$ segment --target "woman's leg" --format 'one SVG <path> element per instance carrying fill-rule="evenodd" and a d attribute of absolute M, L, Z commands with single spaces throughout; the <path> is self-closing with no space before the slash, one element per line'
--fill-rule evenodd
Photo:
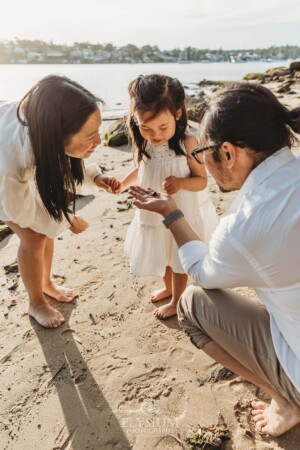
<path fill-rule="evenodd" d="M 185 289 L 187 284 L 188 276 L 185 274 L 174 273 L 170 268 L 172 276 L 172 297 L 169 303 L 158 308 L 154 312 L 155 316 L 160 319 L 165 319 L 173 316 L 177 314 L 177 305 L 179 300 Z"/>
<path fill-rule="evenodd" d="M 55 284 L 51 279 L 51 272 L 53 256 L 54 248 L 54 239 L 49 239 L 51 238 L 46 237 L 46 241 L 44 255 L 43 285 L 43 292 L 48 295 L 57 300 L 63 302 L 71 302 L 76 296 L 71 289 L 61 286 Z"/>
<path fill-rule="evenodd" d="M 44 297 L 42 285 L 43 281 L 44 260 L 46 241 L 46 236 L 35 232 L 28 228 L 22 228 L 12 222 L 6 222 L 9 227 L 16 233 L 20 240 L 20 244 L 18 252 L 18 261 L 20 273 L 24 284 L 29 296 L 29 306 L 28 313 L 37 320 L 40 325 L 49 328 L 54 328 L 60 326 L 64 321 L 62 314 L 49 305 Z"/>
<path fill-rule="evenodd" d="M 190 337 L 193 344 L 221 364 L 267 392 L 272 398 L 271 405 L 257 401 L 252 402 L 252 411 L 253 419 L 262 432 L 275 436 L 279 436 L 300 423 L 300 394 L 293 385 L 279 365 L 272 341 L 268 314 L 263 306 L 250 301 L 230 290 L 203 290 L 198 287 L 190 286 L 183 295 L 178 306 L 179 323 Z"/>
<path fill-rule="evenodd" d="M 162 300 L 172 295 L 172 272 L 171 268 L 167 265 L 164 278 L 165 288 L 158 289 L 152 292 L 151 295 L 151 301 L 154 303 Z"/>

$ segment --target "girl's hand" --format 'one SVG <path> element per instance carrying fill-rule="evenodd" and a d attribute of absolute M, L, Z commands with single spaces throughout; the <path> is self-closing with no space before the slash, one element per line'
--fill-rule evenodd
<path fill-rule="evenodd" d="M 70 231 L 75 234 L 77 234 L 81 233 L 86 230 L 89 226 L 88 222 L 85 221 L 82 217 L 78 216 L 74 216 L 73 219 L 72 224 L 70 228 Z"/>
<path fill-rule="evenodd" d="M 163 188 L 165 192 L 169 195 L 171 195 L 175 193 L 179 190 L 181 189 L 181 179 L 174 176 L 168 176 L 163 183 Z"/>
<path fill-rule="evenodd" d="M 119 194 L 121 191 L 121 182 L 119 182 L 116 178 L 112 177 L 107 177 L 97 176 L 94 180 L 97 186 L 104 189 L 108 192 L 115 194 Z"/>
<path fill-rule="evenodd" d="M 167 194 L 157 193 L 150 188 L 144 189 L 138 186 L 131 186 L 129 192 L 136 200 L 132 202 L 137 208 L 146 210 L 158 213 L 164 216 L 164 217 L 168 216 L 171 212 L 176 210 L 177 206 L 175 200 Z"/>

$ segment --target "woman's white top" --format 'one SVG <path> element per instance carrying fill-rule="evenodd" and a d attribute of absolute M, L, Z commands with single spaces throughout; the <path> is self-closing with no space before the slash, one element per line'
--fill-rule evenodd
<path fill-rule="evenodd" d="M 289 148 L 285 147 L 266 159 L 251 172 L 234 201 L 229 214 L 221 220 L 211 239 L 209 247 L 199 241 L 191 241 L 183 245 L 179 251 L 183 266 L 200 286 L 207 289 L 230 288 L 244 286 L 253 287 L 269 314 L 273 343 L 279 362 L 300 393 L 300 159 L 295 157 Z"/>
<path fill-rule="evenodd" d="M 5 221 L 11 221 L 23 228 L 28 228 L 52 238 L 71 226 L 65 218 L 60 222 L 55 221 L 48 213 L 44 207 L 36 186 L 35 179 L 35 163 L 34 156 L 29 136 L 28 127 L 23 126 L 19 121 L 16 114 L 17 108 L 17 103 L 4 104 L 0 106 L 0 220 Z M 102 172 L 96 164 L 91 164 L 86 167 L 86 174 L 83 185 L 78 188 L 77 193 L 82 194 L 92 193 L 93 183 L 94 178 Z"/>

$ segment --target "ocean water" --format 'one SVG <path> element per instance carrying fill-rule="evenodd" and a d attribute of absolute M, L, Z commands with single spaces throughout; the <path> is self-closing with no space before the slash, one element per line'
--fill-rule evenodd
<path fill-rule="evenodd" d="M 289 65 L 290 61 L 276 62 L 253 62 L 232 64 L 227 62 L 217 63 L 196 63 L 180 64 L 176 63 L 150 64 L 114 64 L 84 65 L 71 64 L 61 65 L 0 65 L 0 101 L 17 101 L 41 78 L 50 74 L 63 74 L 78 82 L 105 101 L 104 110 L 108 113 L 113 112 L 117 115 L 127 109 L 128 103 L 127 87 L 130 81 L 141 74 L 161 73 L 177 78 L 185 85 L 187 93 L 191 94 L 199 90 L 197 83 L 203 79 L 214 80 L 229 80 L 236 81 L 241 80 L 247 72 L 263 72 L 270 68 Z"/>

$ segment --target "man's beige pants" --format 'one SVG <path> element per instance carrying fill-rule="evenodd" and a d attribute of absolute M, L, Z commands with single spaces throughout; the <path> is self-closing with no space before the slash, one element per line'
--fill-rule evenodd
<path fill-rule="evenodd" d="M 188 335 L 195 346 L 200 349 L 211 341 L 215 342 L 241 364 L 255 374 L 259 376 L 276 391 L 292 403 L 300 407 L 300 394 L 288 377 L 281 366 L 276 355 L 271 336 L 269 315 L 264 306 L 253 301 L 229 289 L 205 290 L 193 285 L 188 287 L 182 296 L 178 305 L 178 316 L 179 324 Z"/>

